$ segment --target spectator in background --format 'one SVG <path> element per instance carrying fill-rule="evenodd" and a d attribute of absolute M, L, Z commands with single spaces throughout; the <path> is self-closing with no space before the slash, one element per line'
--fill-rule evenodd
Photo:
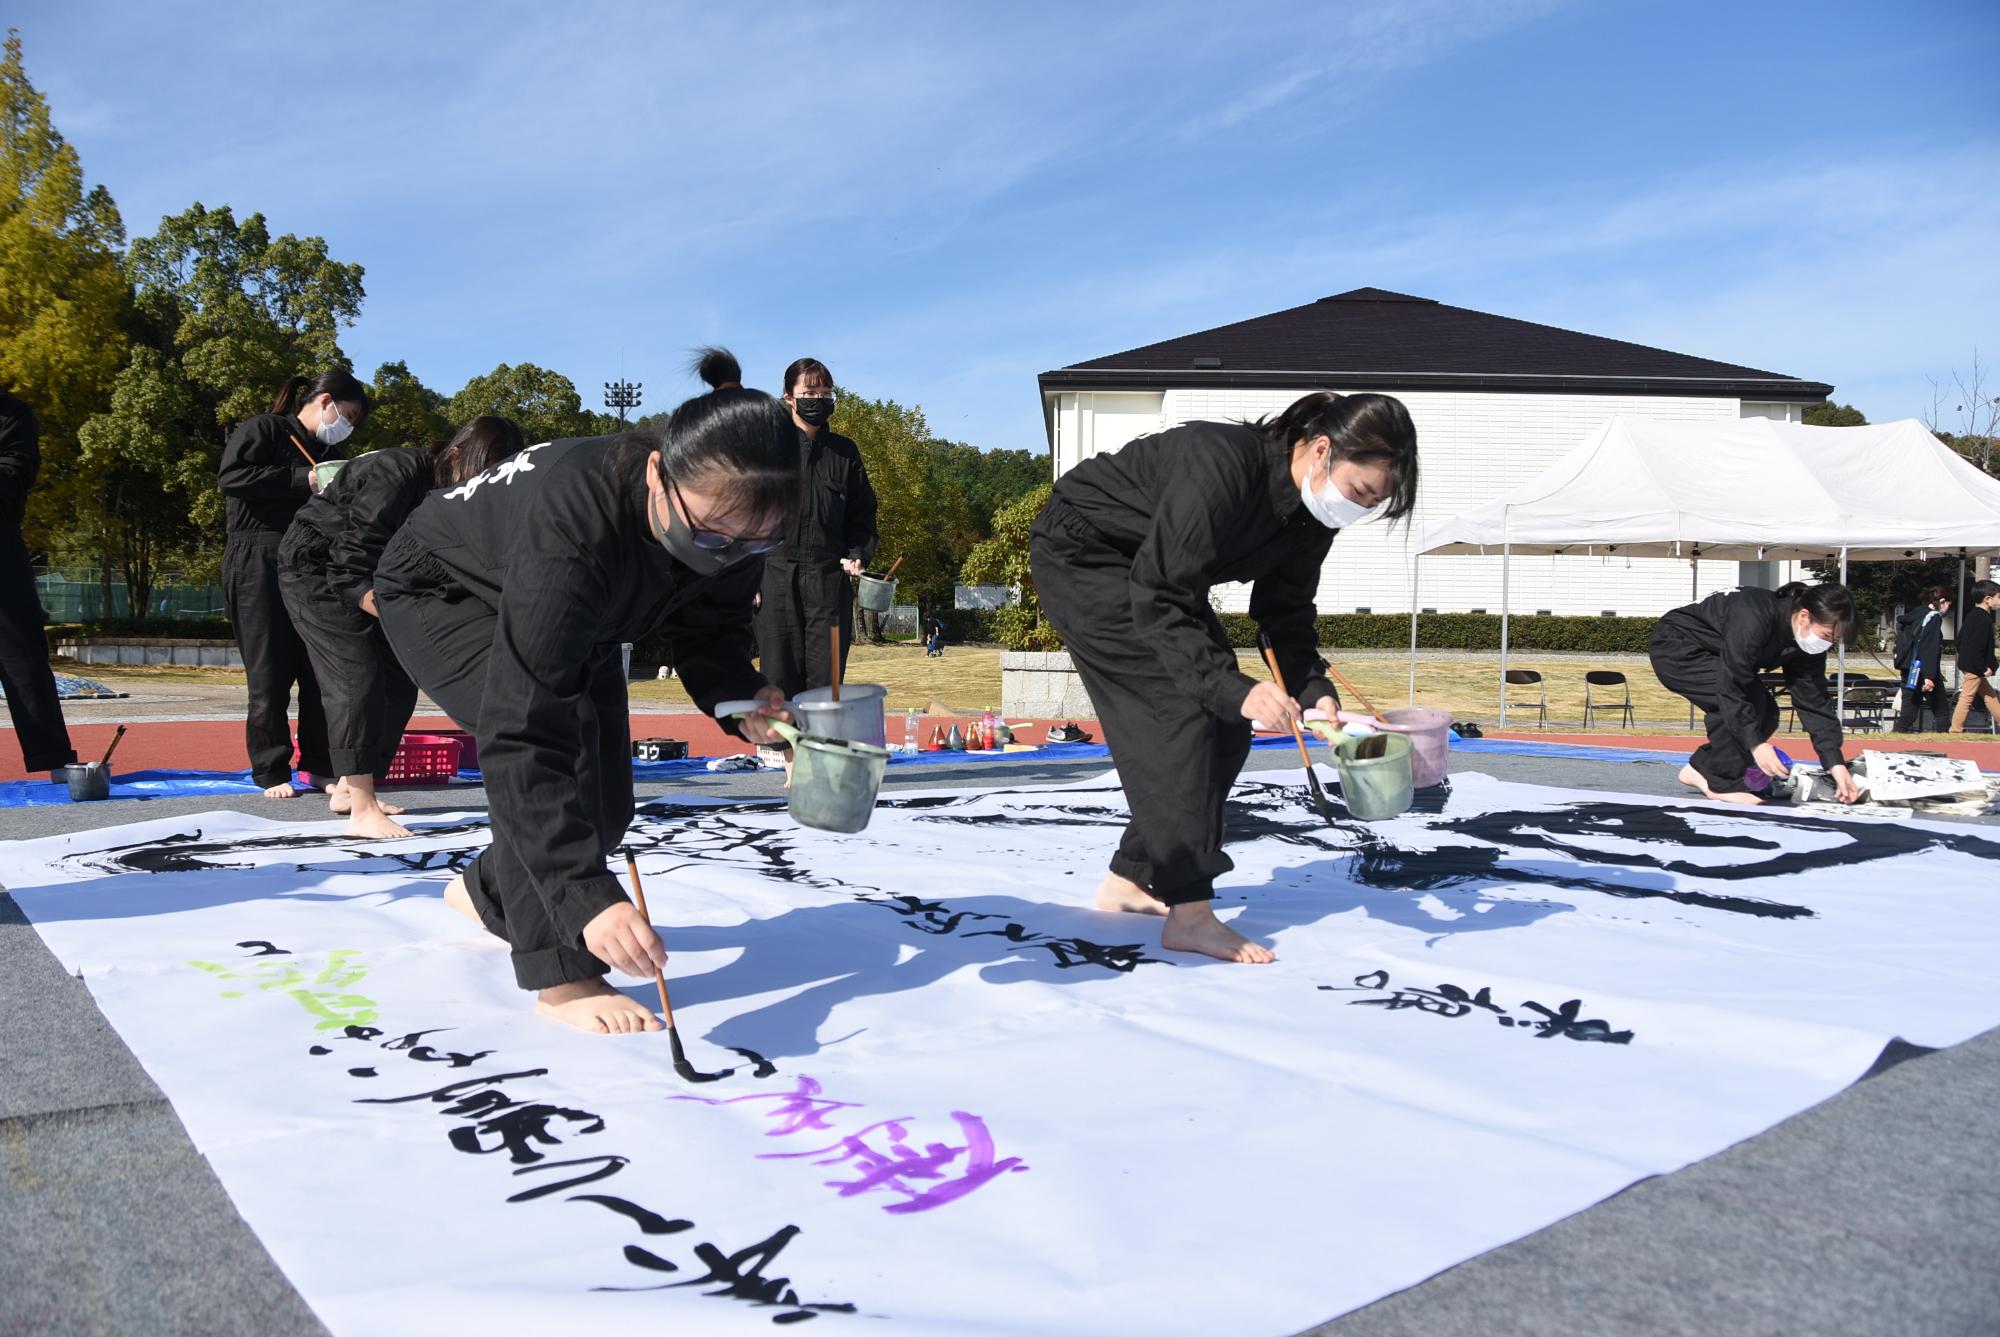
<path fill-rule="evenodd" d="M 2000 585 L 1990 579 L 1973 583 L 1957 640 L 1957 664 L 1960 674 L 1959 694 L 1950 725 L 1951 732 L 1964 732 L 1971 708 L 1982 702 L 1991 719 L 2000 700 L 1991 680 L 1996 668 L 1994 637 L 1994 614 L 2000 607 Z"/>
<path fill-rule="evenodd" d="M 1945 714 L 1945 684 L 1942 669 L 1943 647 L 1943 618 L 1953 604 L 1949 593 L 1942 586 L 1933 586 L 1924 592 L 1925 607 L 1905 614 L 1899 621 L 1895 665 L 1902 678 L 1902 689 L 1895 731 L 1899 733 L 1930 731 Z"/>
<path fill-rule="evenodd" d="M 22 533 L 26 499 L 37 478 L 40 463 L 38 422 L 28 403 L 0 391 L 0 681 L 27 771 L 51 771 L 77 761 L 61 711 L 55 680 L 49 664 L 44 615 Z"/>

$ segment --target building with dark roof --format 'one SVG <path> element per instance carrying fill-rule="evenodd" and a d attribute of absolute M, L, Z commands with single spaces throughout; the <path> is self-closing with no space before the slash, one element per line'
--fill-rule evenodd
<path fill-rule="evenodd" d="M 1320 591 L 1322 612 L 1410 611 L 1409 544 L 1421 522 L 1475 506 L 1540 471 L 1613 415 L 1697 420 L 1754 416 L 1799 422 L 1806 406 L 1826 401 L 1833 386 L 1780 373 L 1462 308 L 1377 288 L 1359 288 L 1288 309 L 1073 364 L 1038 377 L 1055 473 L 1136 437 L 1194 419 L 1256 419 L 1313 390 L 1385 392 L 1404 399 L 1418 428 L 1422 473 L 1418 517 L 1408 528 L 1367 525 L 1341 535 L 1327 564 Z M 1514 562 L 1514 609 L 1569 614 L 1652 614 L 1735 583 L 1769 583 L 1786 574 L 1775 564 L 1710 564 L 1693 592 L 1684 566 L 1603 558 L 1546 557 Z M 1440 611 L 1499 610 L 1499 559 L 1455 557 L 1426 561 L 1417 603 Z M 1246 591 L 1229 591 L 1224 605 L 1242 607 Z"/>

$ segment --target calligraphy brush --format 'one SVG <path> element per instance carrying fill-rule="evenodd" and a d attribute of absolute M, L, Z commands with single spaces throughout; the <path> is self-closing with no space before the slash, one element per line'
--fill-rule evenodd
<path fill-rule="evenodd" d="M 117 728 L 115 733 L 98 765 L 100 769 L 107 769 L 113 753 L 127 731 L 127 726 L 121 723 Z"/>
<path fill-rule="evenodd" d="M 1327 670 L 1339 683 L 1354 695 L 1377 722 L 1387 724 L 1387 720 L 1358 689 L 1329 661 L 1326 665 Z"/>
<path fill-rule="evenodd" d="M 904 559 L 904 556 L 899 556 L 891 565 L 881 579 L 885 582 L 892 579 L 896 570 Z"/>
<path fill-rule="evenodd" d="M 307 459 L 309 465 L 317 467 L 318 462 L 310 453 L 296 435 L 288 431 L 287 435 L 301 455 Z"/>
<path fill-rule="evenodd" d="M 840 638 L 840 627 L 836 624 L 830 628 L 831 659 L 830 680 L 831 699 L 835 703 L 839 702 L 841 685 Z"/>
<path fill-rule="evenodd" d="M 679 1076 L 691 1082 L 711 1082 L 729 1075 L 733 1069 L 711 1074 L 694 1069 L 687 1057 L 677 1031 L 667 987 L 662 970 L 655 965 L 654 975 L 665 1026 L 669 1036 L 674 1069 Z M 627 850 L 625 858 L 637 908 L 649 925 L 651 922 L 635 856 Z"/>
<path fill-rule="evenodd" d="M 1337 826 L 1336 817 L 1313 767 L 1297 717 L 1292 720 L 1291 729 L 1305 766 L 1306 776 L 1313 804 L 1317 811 L 1330 826 Z M 1262 646 L 1263 657 L 1280 692 L 1290 695 L 1272 648 L 1267 641 Z"/>

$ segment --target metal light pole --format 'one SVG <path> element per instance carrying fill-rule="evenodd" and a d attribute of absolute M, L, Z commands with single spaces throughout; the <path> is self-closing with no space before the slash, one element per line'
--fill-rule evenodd
<path fill-rule="evenodd" d="M 616 382 L 604 383 L 604 402 L 607 409 L 615 410 L 620 428 L 625 425 L 627 412 L 640 406 L 642 383 L 633 383 L 622 379 Z"/>

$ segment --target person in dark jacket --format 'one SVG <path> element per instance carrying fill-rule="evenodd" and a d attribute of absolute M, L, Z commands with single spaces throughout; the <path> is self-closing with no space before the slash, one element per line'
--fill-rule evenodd
<path fill-rule="evenodd" d="M 279 579 L 278 550 L 295 514 L 314 491 L 313 468 L 318 463 L 342 458 L 339 447 L 365 418 L 369 405 L 365 387 L 345 369 L 332 369 L 310 379 L 296 375 L 280 390 L 269 412 L 244 421 L 229 438 L 221 458 L 219 481 L 225 501 L 224 599 L 248 679 L 246 743 L 254 782 L 271 798 L 293 798 L 293 737 L 287 709 L 295 683 L 298 691 L 298 767 L 317 777 L 331 773 L 326 728 L 318 687 L 306 649 L 285 608 Z"/>
<path fill-rule="evenodd" d="M 827 427 L 836 403 L 831 373 L 816 359 L 801 358 L 786 368 L 784 397 L 796 428 L 796 465 L 800 502 L 781 548 L 766 556 L 757 622 L 761 669 L 789 697 L 832 682 L 831 632 L 839 627 L 842 676 L 853 635 L 853 579 L 872 561 L 877 545 L 877 499 L 855 443 Z"/>
<path fill-rule="evenodd" d="M 1844 759 L 1842 730 L 1826 687 L 1826 654 L 1836 643 L 1851 639 L 1857 618 L 1850 591 L 1838 584 L 1809 585 L 1795 582 L 1773 591 L 1750 587 L 1723 592 L 1663 615 L 1648 644 L 1652 666 L 1663 684 L 1704 710 L 1707 741 L 1680 771 L 1681 782 L 1719 801 L 1755 805 L 1763 801 L 1747 787 L 1746 772 L 1754 765 L 1769 777 L 1782 778 L 1788 771 L 1773 742 L 1779 721 L 1778 703 L 1757 677 L 1767 669 L 1782 669 L 1791 699 L 1842 802 L 1853 802 L 1860 796 Z"/>
<path fill-rule="evenodd" d="M 77 761 L 60 706 L 44 629 L 46 621 L 22 533 L 27 495 L 36 481 L 40 464 L 38 421 L 29 405 L 14 395 L 0 392 L 0 679 L 26 771 L 51 771 Z"/>
<path fill-rule="evenodd" d="M 517 984 L 537 993 L 539 1012 L 591 1032 L 623 1033 L 660 1028 L 652 1013 L 603 982 L 609 967 L 644 978 L 666 959 L 659 939 L 605 865 L 634 813 L 628 703 L 619 644 L 660 633 L 670 640 L 679 679 L 704 713 L 728 698 L 754 698 L 764 703 L 736 726 L 752 744 L 776 742 L 768 721 L 786 718 L 781 695 L 752 666 L 749 620 L 760 571 L 752 557 L 781 543 L 797 494 L 796 432 L 782 403 L 753 389 L 715 390 L 680 405 L 659 428 L 535 445 L 488 471 L 427 499 L 388 543 L 373 585 L 383 626 L 406 671 L 447 713 L 476 735 L 491 813 L 492 842 L 446 891 L 447 901 L 509 943 Z"/>
<path fill-rule="evenodd" d="M 1099 908 L 1166 915 L 1161 946 L 1238 962 L 1267 963 L 1274 955 L 1215 918 L 1211 904 L 1215 879 L 1234 867 L 1223 851 L 1226 798 L 1248 754 L 1252 720 L 1287 730 L 1305 705 L 1331 711 L 1338 703 L 1316 647 L 1314 598 L 1334 533 L 1381 508 L 1388 518 L 1406 517 L 1414 504 L 1418 472 L 1415 429 L 1402 402 L 1383 395 L 1306 395 L 1277 417 L 1249 424 L 1197 422 L 1138 439 L 1117 451 L 1088 459 L 1062 476 L 1030 532 L 1032 569 L 1041 606 L 1062 638 L 1095 708 L 1132 814 L 1096 899 Z M 1245 674 L 1208 598 L 1214 584 L 1232 581 L 1254 582 L 1249 611 L 1271 643 L 1292 696 Z"/>
<path fill-rule="evenodd" d="M 1924 607 L 1904 616 L 1909 620 L 1907 651 L 1894 664 L 1903 679 L 1895 731 L 1899 733 L 1930 731 L 1945 714 L 1946 688 L 1942 667 L 1944 618 L 1953 606 L 1950 594 L 1942 586 L 1933 586 L 1924 592 Z"/>
<path fill-rule="evenodd" d="M 519 427 L 504 417 L 489 415 L 471 419 L 447 444 L 375 451 L 344 465 L 331 484 L 307 501 L 295 516 L 279 551 L 280 582 L 286 609 L 308 652 L 326 716 L 332 774 L 339 777 L 330 798 L 333 812 L 349 815 L 348 834 L 368 838 L 396 838 L 410 833 L 392 818 L 403 809 L 379 801 L 375 784 L 386 775 L 415 706 L 417 689 L 400 666 L 381 629 L 373 591 L 374 572 L 389 539 L 433 488 L 458 484 L 517 453 L 524 444 Z"/>
<path fill-rule="evenodd" d="M 1960 676 L 1958 699 L 1953 711 L 1950 728 L 1952 732 L 1964 732 L 1972 706 L 1983 701 L 1990 718 L 2000 707 L 2000 692 L 1996 692 L 1992 679 L 1996 668 L 1995 641 L 1995 612 L 2000 609 L 2000 583 L 1982 579 L 1973 584 L 1958 636 L 1956 661 Z"/>

